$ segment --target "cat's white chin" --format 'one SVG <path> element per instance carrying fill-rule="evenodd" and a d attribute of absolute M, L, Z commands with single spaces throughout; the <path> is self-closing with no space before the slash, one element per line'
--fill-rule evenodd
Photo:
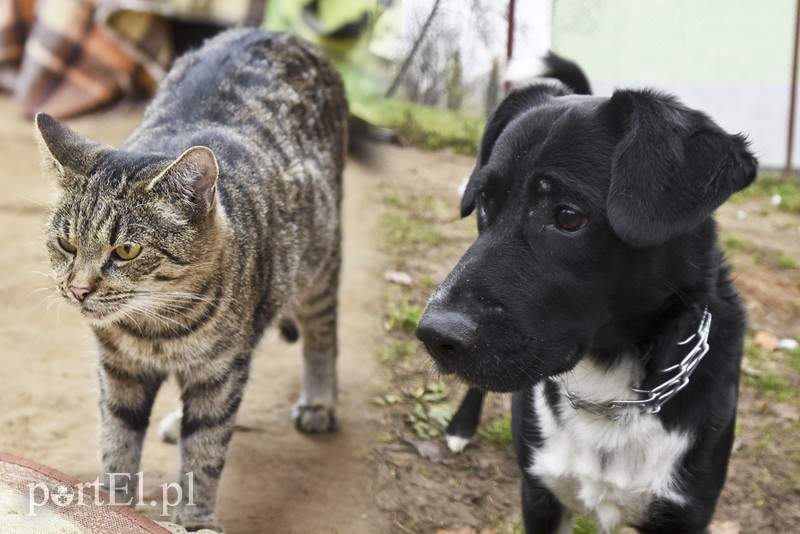
<path fill-rule="evenodd" d="M 83 316 L 91 326 L 100 326 L 112 323 L 116 317 L 116 310 L 111 310 L 85 307 L 81 307 L 80 311 Z"/>

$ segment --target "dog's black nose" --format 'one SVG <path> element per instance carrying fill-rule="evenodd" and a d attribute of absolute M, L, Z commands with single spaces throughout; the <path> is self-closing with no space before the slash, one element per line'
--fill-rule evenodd
<path fill-rule="evenodd" d="M 424 344 L 429 353 L 444 367 L 452 366 L 466 353 L 474 347 L 476 339 L 477 325 L 469 316 L 458 312 L 434 312 L 430 310 L 424 314 L 416 330 L 416 335 Z"/>

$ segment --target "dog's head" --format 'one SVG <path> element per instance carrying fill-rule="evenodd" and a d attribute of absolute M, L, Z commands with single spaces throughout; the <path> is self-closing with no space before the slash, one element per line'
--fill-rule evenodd
<path fill-rule="evenodd" d="M 727 134 L 703 113 L 688 108 L 670 96 L 650 91 L 619 90 L 611 98 L 571 95 L 562 85 L 542 84 L 515 91 L 504 100 L 487 125 L 477 163 L 466 188 L 461 207 L 463 217 L 477 210 L 480 236 L 433 295 L 416 332 L 443 372 L 455 373 L 483 389 L 502 391 L 521 390 L 550 375 L 568 371 L 586 354 L 618 353 L 636 347 L 672 308 L 714 283 L 720 261 L 712 212 L 733 193 L 752 183 L 758 167 L 742 136 Z"/>

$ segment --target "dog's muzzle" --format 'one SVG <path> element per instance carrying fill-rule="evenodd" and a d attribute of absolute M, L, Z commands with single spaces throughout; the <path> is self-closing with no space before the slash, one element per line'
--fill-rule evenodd
<path fill-rule="evenodd" d="M 466 354 L 474 349 L 477 338 L 477 323 L 471 318 L 463 313 L 451 311 L 439 311 L 429 308 L 423 316 L 416 329 L 416 335 L 424 344 L 427 350 L 434 358 L 442 371 L 447 372 L 454 372 L 459 360 Z"/>

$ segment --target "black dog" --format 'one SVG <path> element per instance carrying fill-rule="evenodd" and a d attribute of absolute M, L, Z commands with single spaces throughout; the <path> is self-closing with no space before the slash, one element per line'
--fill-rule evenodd
<path fill-rule="evenodd" d="M 589 81 L 585 74 L 578 64 L 549 51 L 547 55 L 532 62 L 520 61 L 509 67 L 509 71 L 506 75 L 508 80 L 516 86 L 521 82 L 528 86 L 535 79 L 548 78 L 556 80 L 564 84 L 573 94 L 582 95 L 592 95 Z M 448 447 L 452 452 L 460 452 L 464 449 L 476 432 L 480 419 L 485 394 L 480 388 L 470 387 L 459 408 L 449 423 L 445 433 Z M 465 189 L 469 179 L 465 179 L 463 186 Z"/>
<path fill-rule="evenodd" d="M 728 196 L 752 183 L 758 167 L 743 137 L 726 134 L 710 118 L 665 95 L 650 91 L 616 91 L 611 98 L 570 95 L 563 85 L 539 84 L 509 94 L 486 126 L 479 157 L 462 200 L 462 216 L 478 210 L 480 236 L 431 298 L 416 332 L 443 372 L 456 374 L 480 389 L 513 392 L 513 426 L 516 451 L 522 474 L 523 516 L 527 532 L 561 532 L 574 513 L 592 515 L 600 528 L 607 531 L 623 523 L 645 533 L 705 532 L 725 480 L 734 431 L 745 316 L 725 265 L 711 214 Z"/>

